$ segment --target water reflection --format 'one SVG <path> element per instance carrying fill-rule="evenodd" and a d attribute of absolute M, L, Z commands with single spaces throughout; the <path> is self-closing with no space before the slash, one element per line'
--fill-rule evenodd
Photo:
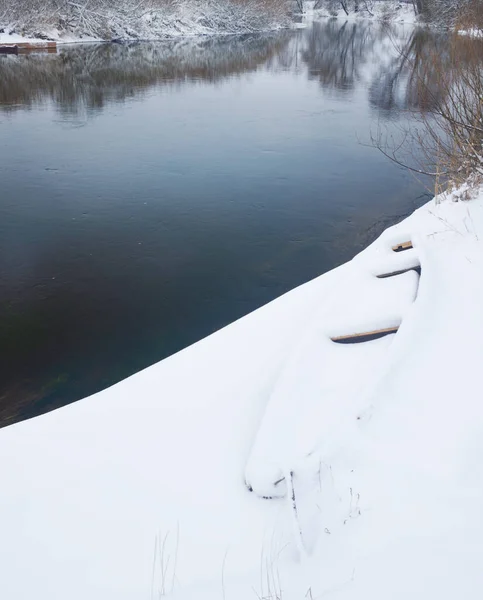
<path fill-rule="evenodd" d="M 302 55 L 308 67 L 308 74 L 310 78 L 319 80 L 323 88 L 334 90 L 344 93 L 352 93 L 356 82 L 361 80 L 365 66 L 376 61 L 380 63 L 383 57 L 380 53 L 374 53 L 375 44 L 387 39 L 388 35 L 386 28 L 379 25 L 369 26 L 364 23 L 345 22 L 341 27 L 336 19 L 323 23 L 316 23 L 306 36 L 306 45 Z"/>
<path fill-rule="evenodd" d="M 418 93 L 418 82 L 422 75 L 436 77 L 434 72 L 424 68 L 429 55 L 433 53 L 444 54 L 447 48 L 447 34 L 395 25 L 361 22 L 341 22 L 335 19 L 313 24 L 308 30 L 288 31 L 274 35 L 233 37 L 124 45 L 116 44 L 61 48 L 56 56 L 2 56 L 0 62 L 0 110 L 21 109 L 51 100 L 60 112 L 75 114 L 85 109 L 92 112 L 103 108 L 107 103 L 118 102 L 145 94 L 154 86 L 179 86 L 186 83 L 203 82 L 215 83 L 229 77 L 240 76 L 262 69 L 273 71 L 280 69 L 302 72 L 311 80 L 320 82 L 322 91 L 349 95 L 354 94 L 357 85 L 364 84 L 368 91 L 368 100 L 374 109 L 380 109 L 382 116 L 392 116 L 407 108 L 421 108 L 421 99 Z M 436 92 L 437 80 L 433 86 Z"/>
<path fill-rule="evenodd" d="M 357 134 L 367 135 L 374 116 L 391 121 L 406 117 L 406 109 L 425 108 L 416 84 L 426 71 L 427 58 L 433 51 L 445 55 L 446 35 L 396 26 L 326 21 L 310 28 L 268 35 L 188 40 L 151 44 L 74 46 L 61 48 L 57 55 L 6 56 L 0 57 L 0 135 L 9 143 L 0 145 L 0 349 L 2 353 L 0 385 L 0 426 L 78 399 L 113 383 L 203 337 L 297 285 L 349 259 L 388 224 L 403 217 L 423 202 L 424 187 L 358 142 Z"/>
<path fill-rule="evenodd" d="M 425 29 L 414 29 L 404 41 L 400 39 L 393 42 L 395 51 L 386 65 L 379 67 L 379 71 L 372 83 L 369 91 L 371 104 L 389 114 L 409 109 L 420 111 L 429 110 L 436 104 L 440 96 L 441 91 L 438 86 L 438 73 L 432 68 L 428 68 L 431 64 L 431 56 L 436 55 L 441 57 L 448 56 L 448 34 L 439 32 L 431 32 Z M 430 90 L 429 94 L 422 94 L 421 89 Z"/>
<path fill-rule="evenodd" d="M 74 113 L 85 108 L 92 110 L 101 109 L 108 103 L 121 101 L 145 94 L 151 88 L 158 85 L 178 86 L 188 81 L 218 82 L 226 78 L 254 71 L 283 50 L 292 37 L 292 32 L 286 32 L 273 36 L 246 36 L 150 43 L 124 45 L 114 44 L 61 47 L 55 56 L 32 55 L 28 56 L 4 56 L 0 63 L 0 109 L 20 109 L 51 100 L 59 110 Z"/>

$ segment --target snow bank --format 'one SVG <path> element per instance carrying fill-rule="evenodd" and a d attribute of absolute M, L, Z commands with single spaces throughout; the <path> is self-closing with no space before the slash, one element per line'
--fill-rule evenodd
<path fill-rule="evenodd" d="M 39 43 L 48 39 L 63 43 L 121 40 L 155 40 L 188 36 L 240 34 L 273 31 L 290 27 L 304 27 L 314 20 L 328 17 L 349 20 L 369 19 L 380 21 L 416 24 L 417 18 L 412 4 L 393 0 L 365 0 L 356 4 L 354 0 L 348 0 L 344 3 L 349 14 L 344 11 L 340 0 L 326 0 L 320 3 L 313 0 L 305 0 L 301 23 L 293 23 L 293 8 L 298 5 L 291 0 L 179 0 L 172 2 L 157 0 L 160 6 L 155 9 L 156 0 L 150 3 L 125 0 L 114 7 L 109 8 L 109 3 L 89 2 L 85 4 L 66 3 L 61 7 L 34 11 L 28 0 L 23 0 L 25 7 L 10 15 L 7 10 L 0 18 L 0 44 L 22 42 Z"/>
<path fill-rule="evenodd" d="M 342 600 L 450 600 L 474 597 L 483 589 L 483 521 L 478 517 L 483 500 L 483 482 L 479 464 L 483 449 L 483 411 L 480 370 L 483 357 L 483 189 L 476 199 L 456 203 L 457 196 L 433 201 L 387 232 L 350 262 L 302 286 L 191 347 L 105 391 L 47 415 L 0 430 L 0 453 L 2 534 L 0 540 L 2 597 L 14 600 L 36 597 L 52 600 L 130 600 L 174 594 L 176 598 L 243 600 L 252 597 L 295 599 L 327 597 Z M 361 344 L 337 345 L 329 337 L 391 326 L 399 325 L 399 333 Z M 396 254 L 391 247 L 410 239 L 414 247 Z M 382 279 L 379 277 L 421 265 L 421 279 L 413 270 Z M 280 497 L 271 501 L 259 498 L 269 492 Z"/>
<path fill-rule="evenodd" d="M 0 45 L 12 45 L 23 43 L 29 43 L 41 47 L 46 44 L 46 36 L 50 40 L 55 41 L 59 44 L 67 44 L 99 42 L 103 42 L 105 40 L 91 36 L 83 36 L 80 38 L 73 35 L 61 34 L 56 31 L 49 31 L 49 35 L 45 34 L 45 37 L 40 38 L 40 37 L 25 36 L 17 33 L 0 33 Z"/>
<path fill-rule="evenodd" d="M 285 1 L 265 0 L 157 0 L 146 1 L 124 0 L 118 2 L 102 2 L 98 0 L 81 3 L 65 2 L 60 7 L 48 1 L 36 10 L 30 0 L 23 0 L 15 7 L 11 6 L 0 17 L 0 43 L 12 43 L 16 40 L 42 40 L 47 39 L 66 42 L 81 41 L 107 41 L 115 39 L 130 40 L 153 40 L 172 37 L 221 34 L 241 34 L 276 30 L 290 26 L 289 3 Z"/>

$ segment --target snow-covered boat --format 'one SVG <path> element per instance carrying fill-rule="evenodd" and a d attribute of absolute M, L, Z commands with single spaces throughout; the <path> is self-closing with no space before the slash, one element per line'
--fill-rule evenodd
<path fill-rule="evenodd" d="M 291 600 L 332 597 L 342 600 L 450 600 L 476 597 L 483 589 L 483 520 L 479 517 L 483 503 L 483 407 L 480 376 L 483 353 L 483 190 L 478 198 L 463 203 L 455 196 L 434 200 L 388 231 L 352 261 L 298 288 L 183 351 L 94 396 L 38 418 L 0 430 L 0 573 L 2 599 L 129 600 L 167 596 L 174 591 L 178 600 L 244 600 L 251 597 Z M 361 343 L 337 344 L 334 338 L 387 329 L 387 335 Z M 410 240 L 412 245 L 399 253 L 393 249 Z"/>

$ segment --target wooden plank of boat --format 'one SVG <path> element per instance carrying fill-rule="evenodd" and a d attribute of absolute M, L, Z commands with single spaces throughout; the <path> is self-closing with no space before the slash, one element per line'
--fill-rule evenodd
<path fill-rule="evenodd" d="M 420 277 L 421 273 L 421 267 L 419 266 L 414 266 L 416 267 L 411 267 L 409 268 L 382 274 L 376 275 L 377 278 L 388 278 L 392 277 L 406 273 L 410 271 L 415 271 Z"/>
<path fill-rule="evenodd" d="M 400 243 L 392 247 L 393 252 L 399 252 L 411 249 L 413 248 L 412 242 L 411 241 L 408 241 Z"/>
<path fill-rule="evenodd" d="M 337 343 L 346 344 L 360 343 L 370 341 L 384 337 L 391 334 L 395 334 L 398 330 L 400 326 L 395 326 L 397 327 L 393 327 L 376 330 L 371 331 L 332 337 L 331 338 L 332 341 Z"/>

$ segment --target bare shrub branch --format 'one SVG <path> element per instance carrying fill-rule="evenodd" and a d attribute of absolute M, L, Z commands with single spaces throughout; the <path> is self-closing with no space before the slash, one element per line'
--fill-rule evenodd
<path fill-rule="evenodd" d="M 409 87 L 417 101 L 415 113 L 420 115 L 404 132 L 404 143 L 395 145 L 393 141 L 383 137 L 380 131 L 373 141 L 378 148 L 393 161 L 414 171 L 430 175 L 436 179 L 437 190 L 459 186 L 468 181 L 478 183 L 483 179 L 483 40 L 460 36 L 455 32 L 443 48 L 414 52 L 413 46 L 411 56 L 404 56 L 410 66 Z M 412 152 L 411 160 L 401 159 L 401 152 Z M 410 164 L 416 162 L 417 166 Z"/>

